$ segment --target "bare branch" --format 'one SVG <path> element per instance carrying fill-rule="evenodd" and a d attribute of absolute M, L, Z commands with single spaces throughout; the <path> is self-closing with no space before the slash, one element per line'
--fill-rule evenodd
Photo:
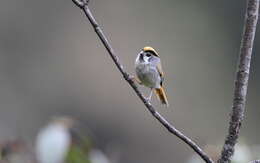
<path fill-rule="evenodd" d="M 193 141 L 178 130 L 166 120 L 163 116 L 159 114 L 156 110 L 145 98 L 139 90 L 133 79 L 131 77 L 124 69 L 113 49 L 103 32 L 97 23 L 89 8 L 88 7 L 87 3 L 85 3 L 79 0 L 72 0 L 78 7 L 82 9 L 93 27 L 96 33 L 102 42 L 110 56 L 113 60 L 115 64 L 125 79 L 133 89 L 138 96 L 152 115 L 171 133 L 178 137 L 179 138 L 192 148 L 205 162 L 209 163 L 213 163 L 212 159 L 208 157 L 206 153 L 194 142 Z"/>
<path fill-rule="evenodd" d="M 239 55 L 239 59 L 236 76 L 233 103 L 228 134 L 226 138 L 225 143 L 223 147 L 220 159 L 217 161 L 220 163 L 226 163 L 230 162 L 234 152 L 234 148 L 236 143 L 239 136 L 239 133 L 244 115 L 247 91 L 248 82 L 250 69 L 250 64 L 254 39 L 255 35 L 256 27 L 258 18 L 259 0 L 247 0 L 247 7 L 245 16 L 244 29 L 242 37 Z"/>
<path fill-rule="evenodd" d="M 84 8 L 84 6 L 86 6 L 88 4 L 89 0 L 72 0 L 76 6 L 78 6 L 80 8 Z"/>

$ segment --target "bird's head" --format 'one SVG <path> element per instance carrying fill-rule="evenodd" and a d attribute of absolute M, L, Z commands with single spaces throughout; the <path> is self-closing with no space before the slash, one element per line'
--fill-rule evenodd
<path fill-rule="evenodd" d="M 142 62 L 148 63 L 150 62 L 155 58 L 159 58 L 159 57 L 158 53 L 151 47 L 147 46 L 145 47 L 144 47 L 138 55 L 138 58 L 139 62 L 143 63 Z"/>

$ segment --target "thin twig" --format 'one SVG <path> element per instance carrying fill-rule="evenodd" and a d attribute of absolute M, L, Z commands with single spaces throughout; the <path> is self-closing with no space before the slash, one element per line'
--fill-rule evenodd
<path fill-rule="evenodd" d="M 146 99 L 139 90 L 137 86 L 131 76 L 124 70 L 123 66 L 120 62 L 113 49 L 103 32 L 97 23 L 88 6 L 86 0 L 85 2 L 80 0 L 72 0 L 78 7 L 82 9 L 93 27 L 96 33 L 100 39 L 119 70 L 125 79 L 133 89 L 138 96 L 153 116 L 171 133 L 178 137 L 179 138 L 192 148 L 204 161 L 208 163 L 213 163 L 212 159 L 208 157 L 206 153 L 194 142 L 193 141 L 178 130 L 166 120 L 163 116 L 159 114 L 156 110 Z"/>
<path fill-rule="evenodd" d="M 252 52 L 253 45 L 255 34 L 258 17 L 259 0 L 248 0 L 247 3 L 247 10 L 246 8 L 244 27 L 240 48 L 238 65 L 237 70 L 235 84 L 233 103 L 228 134 L 225 140 L 225 143 L 223 147 L 220 159 L 219 158 L 218 163 L 227 163 L 231 161 L 231 158 L 234 152 L 234 148 L 236 143 L 239 136 L 239 133 L 244 115 L 246 99 L 248 82 L 250 69 L 250 64 Z"/>

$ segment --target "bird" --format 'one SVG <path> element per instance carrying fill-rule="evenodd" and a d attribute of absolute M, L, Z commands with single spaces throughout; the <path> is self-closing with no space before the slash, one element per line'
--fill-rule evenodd
<path fill-rule="evenodd" d="M 163 87 L 164 75 L 161 64 L 161 60 L 159 55 L 155 50 L 155 49 L 149 46 L 145 46 L 138 54 L 135 61 L 135 69 L 137 77 L 136 80 L 139 84 L 143 85 L 151 89 L 151 91 L 147 99 L 149 103 L 153 94 L 153 90 L 161 102 L 161 103 L 167 106 L 168 107 L 169 105 L 165 91 Z"/>

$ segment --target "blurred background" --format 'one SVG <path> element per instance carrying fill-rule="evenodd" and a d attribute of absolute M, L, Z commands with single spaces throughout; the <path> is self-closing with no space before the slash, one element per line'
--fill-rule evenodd
<path fill-rule="evenodd" d="M 150 163 L 187 162 L 194 153 L 189 147 L 174 136 L 168 133 L 150 114 L 127 83 L 123 79 L 84 15 L 70 0 L 63 1 L 53 0 L 38 1 L 32 0 L 3 0 L 0 7 L 0 136 L 0 142 L 12 139 L 21 138 L 33 144 L 38 131 L 54 115 L 69 115 L 79 120 L 84 129 L 91 131 L 99 148 L 109 155 L 117 155 L 117 162 L 126 163 Z M 161 114 L 165 116 L 173 125 L 195 141 L 202 147 L 215 144 L 221 147 L 227 132 L 233 94 L 233 84 L 240 42 L 245 9 L 245 1 L 239 0 L 221 0 L 217 1 L 201 0 L 167 0 L 163 1 L 151 0 L 109 0 L 105 1 L 97 0 L 91 0 L 90 8 L 107 36 L 127 71 L 134 74 L 134 63 L 137 53 L 146 45 L 152 46 L 160 53 L 165 73 L 165 86 L 170 104 L 170 108 L 163 108 L 154 96 L 152 102 Z M 245 117 L 241 132 L 241 139 L 252 151 L 259 143 L 259 118 L 260 110 L 258 109 L 260 92 L 260 57 L 256 55 L 259 51 L 260 40 L 258 27 L 253 53 Z M 141 87 L 142 91 L 147 95 L 149 90 Z M 252 155 L 249 160 L 257 158 Z"/>

